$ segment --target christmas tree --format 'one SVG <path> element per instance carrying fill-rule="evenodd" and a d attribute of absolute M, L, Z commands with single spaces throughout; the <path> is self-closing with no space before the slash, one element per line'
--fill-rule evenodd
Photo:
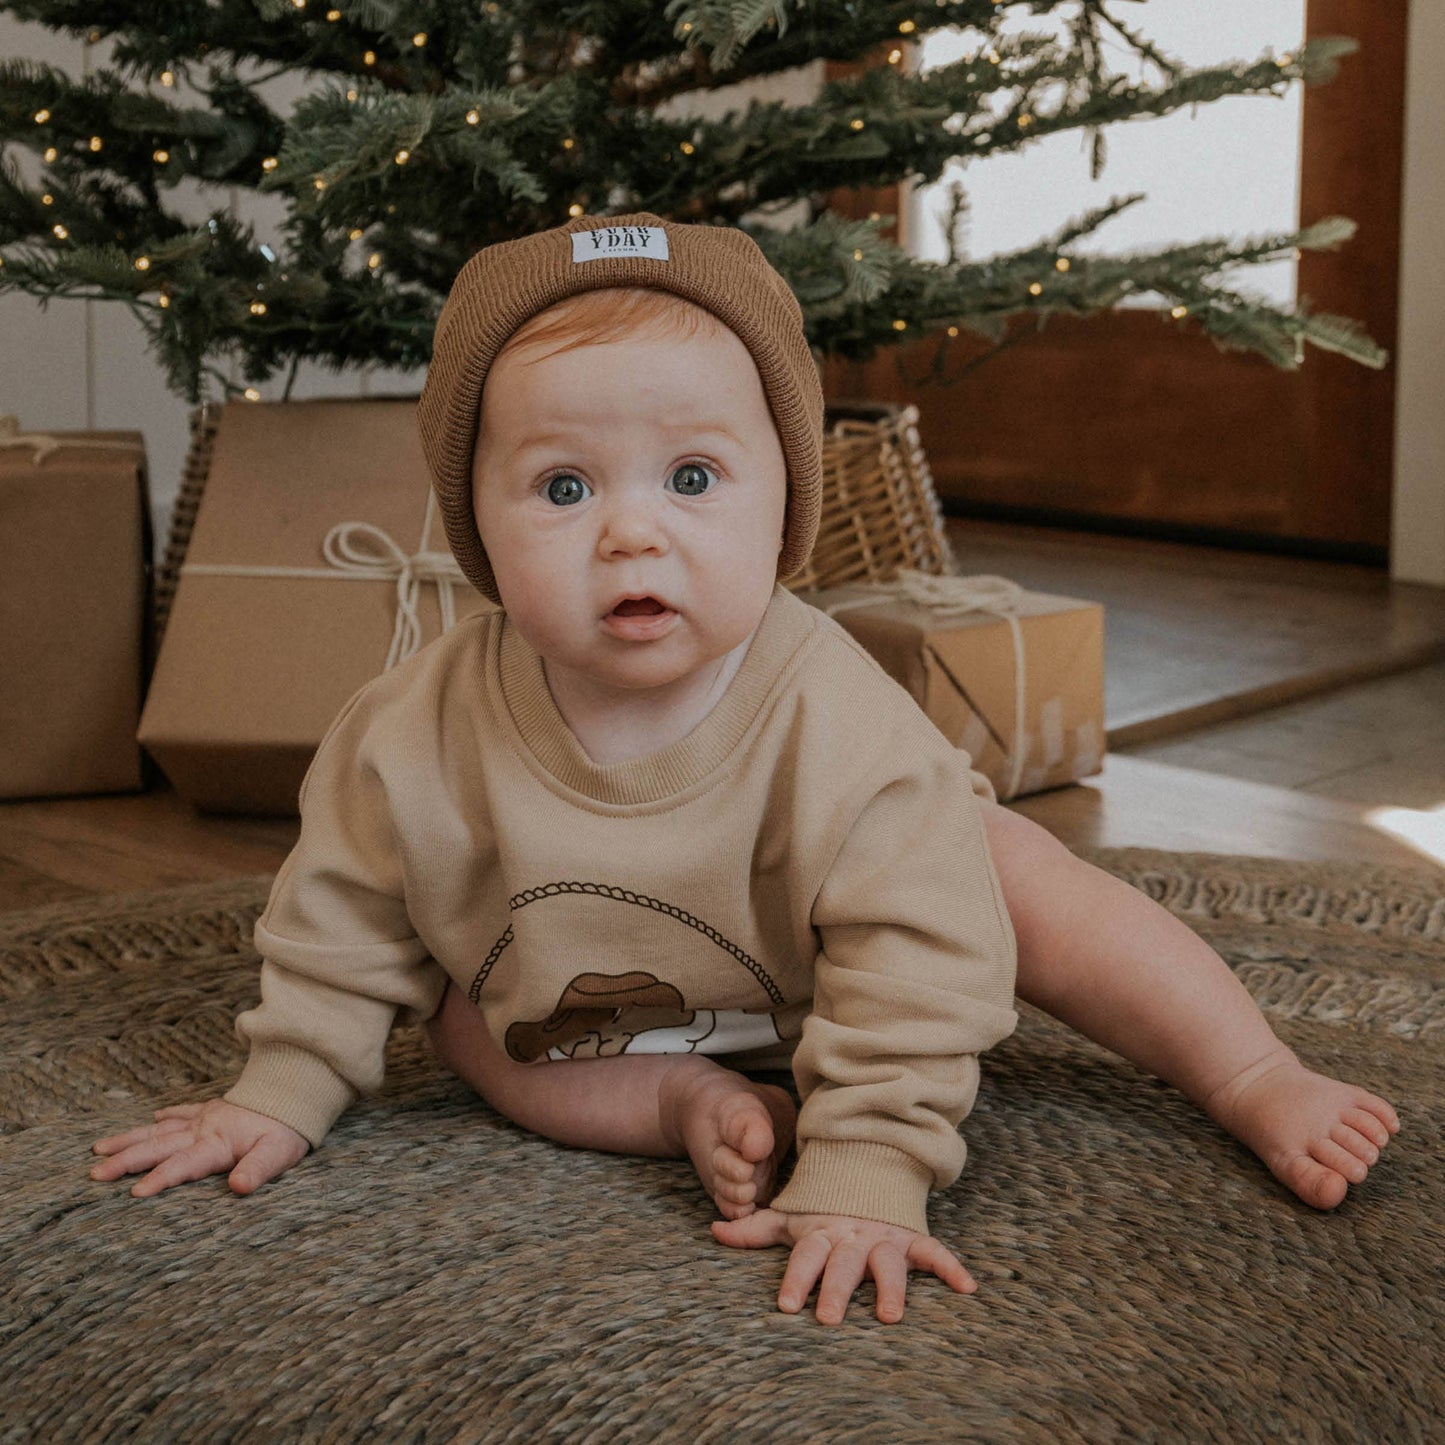
<path fill-rule="evenodd" d="M 1010 255 L 924 262 L 889 239 L 890 217 L 851 218 L 836 203 L 850 192 L 936 178 L 951 158 L 989 156 L 1071 128 L 1092 137 L 1096 169 L 1109 123 L 1327 79 L 1353 42 L 1331 39 L 1234 65 L 1189 70 L 1119 17 L 1123 0 L 670 0 L 449 0 L 425 4 L 391 0 L 180 0 L 9 0 L 0 10 L 109 46 L 109 63 L 83 79 L 25 59 L 0 60 L 0 290 L 120 301 L 138 316 L 173 388 L 191 400 L 232 389 L 220 366 L 230 358 L 253 385 L 302 362 L 411 368 L 427 362 L 436 314 L 459 267 L 479 246 L 557 224 L 572 215 L 641 212 L 747 228 L 798 294 L 818 354 L 857 358 L 925 334 L 1002 336 L 1011 317 L 1100 312 L 1129 295 L 1150 295 L 1227 346 L 1257 351 L 1279 366 L 1298 365 L 1306 342 L 1379 366 L 1384 356 L 1352 321 L 1270 303 L 1235 287 L 1236 274 L 1303 248 L 1338 246 L 1352 233 L 1350 221 L 1327 217 L 1294 234 L 1204 241 L 1127 255 L 1082 254 L 1075 244 L 1140 197 L 1122 197 Z M 793 71 L 821 59 L 846 63 L 806 101 L 741 100 L 718 118 L 699 118 L 697 99 L 721 87 Z M 263 244 L 225 205 L 234 187 L 281 196 L 287 209 L 280 245 Z M 935 26 L 964 26 L 978 42 L 958 61 L 921 74 L 909 66 L 913 44 Z M 283 115 L 264 98 L 265 83 L 290 72 L 306 77 L 303 96 Z M 202 225 L 182 216 L 173 201 L 183 180 L 216 201 Z M 1046 35 L 1002 29 L 1009 9 L 1057 21 Z M 1136 63 L 1127 73 L 1105 59 L 1111 49 Z"/>

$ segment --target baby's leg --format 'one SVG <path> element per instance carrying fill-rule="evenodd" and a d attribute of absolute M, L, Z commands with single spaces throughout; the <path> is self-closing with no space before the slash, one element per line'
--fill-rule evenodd
<path fill-rule="evenodd" d="M 740 1219 L 771 1199 L 779 1165 L 792 1143 L 796 1110 L 785 1089 L 757 1083 L 698 1054 L 650 1054 L 521 1064 L 507 1057 L 491 1037 L 477 1008 L 450 983 L 438 1013 L 427 1025 L 428 1036 L 443 1061 L 493 1107 L 527 1129 L 567 1145 L 620 1153 L 690 1159 L 725 1218 Z"/>
<path fill-rule="evenodd" d="M 1218 954 L 1174 916 L 1131 886 L 1080 860 L 1030 820 L 995 805 L 984 805 L 989 845 L 1018 939 L 1018 995 L 1176 1087 L 1258 1154 L 1280 1181 L 1318 1209 L 1338 1206 L 1351 1183 L 1359 1185 L 1400 1123 L 1389 1103 L 1361 1088 L 1309 1071 L 1275 1035 L 1249 994 Z"/>

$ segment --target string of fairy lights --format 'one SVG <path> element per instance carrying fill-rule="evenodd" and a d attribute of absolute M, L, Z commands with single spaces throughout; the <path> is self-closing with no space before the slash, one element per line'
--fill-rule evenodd
<path fill-rule="evenodd" d="M 1044 311 L 1066 299 L 1071 288 L 1058 285 L 1074 269 L 1074 259 L 1062 253 L 1053 257 L 1051 267 L 1028 281 L 1025 291 L 1037 310 Z M 960 140 L 977 148 L 996 142 L 1000 125 L 1011 125 L 1021 134 L 1037 129 L 1040 117 L 1024 107 L 1015 114 L 987 116 Z M 130 258 L 134 271 L 144 276 L 157 272 L 153 300 L 147 300 L 145 287 L 132 300 L 164 310 L 172 305 L 172 288 L 152 254 L 140 253 Z M 278 298 L 266 296 L 266 283 L 256 282 L 257 296 L 244 303 L 246 323 L 260 327 L 285 321 L 272 313 Z M 970 84 L 980 79 L 973 65 L 992 67 L 998 90 L 1007 88 L 1003 57 L 998 49 L 991 47 L 964 55 Z M 366 248 L 367 228 L 353 225 L 347 231 L 348 241 L 358 245 L 357 257 L 363 271 L 375 273 L 386 267 L 383 251 Z M 919 23 L 910 19 L 897 24 L 899 42 L 887 48 L 886 65 L 905 68 Z M 895 333 L 941 331 L 950 339 L 960 336 L 960 325 L 895 318 L 890 323 Z M 395 167 L 410 166 L 424 155 L 425 139 L 417 139 L 396 148 L 390 159 Z M 697 156 L 703 143 L 700 129 L 689 138 L 676 140 L 674 149 L 684 162 Z M 370 45 L 359 54 L 361 79 L 373 77 L 381 61 L 377 49 Z M 558 136 L 558 148 L 573 163 L 581 156 L 579 137 L 569 133 Z M 96 133 L 76 139 L 92 157 L 106 154 L 106 136 Z M 36 127 L 59 127 L 53 105 L 39 107 L 32 115 Z M 71 241 L 71 230 L 60 218 L 48 227 L 52 246 Z M 149 158 L 158 169 L 173 164 L 172 150 L 167 144 L 156 144 Z M 259 184 L 273 178 L 282 164 L 278 155 L 261 158 Z M 838 121 L 852 136 L 867 130 L 868 116 L 853 114 Z M 177 86 L 177 70 L 167 66 L 154 77 L 163 89 L 172 90 Z M 462 116 L 467 127 L 478 127 L 484 119 L 484 105 L 472 105 Z M 573 219 L 588 213 L 585 195 L 567 203 L 566 214 Z M 411 50 L 425 50 L 431 36 L 419 29 L 408 37 Z M 60 147 L 52 142 L 39 151 L 48 166 L 60 160 Z M 333 183 L 325 172 L 312 175 L 309 185 L 319 194 Z M 1168 316 L 1177 321 L 1190 316 L 1190 305 L 1180 302 L 1168 308 Z M 343 20 L 343 10 L 330 5 L 323 13 L 325 21 L 334 24 Z M 363 93 L 357 85 L 349 85 L 344 92 L 347 103 L 359 104 Z M 851 248 L 851 260 L 859 265 L 870 259 L 861 246 Z M 1296 57 L 1285 52 L 1275 62 L 1282 71 L 1292 67 Z M 56 194 L 47 187 L 40 196 L 42 206 L 55 206 Z M 677 28 L 678 37 L 686 39 L 694 26 L 685 20 Z M 490 0 L 480 8 L 494 16 L 500 7 Z M 306 11 L 309 0 L 290 0 L 295 10 Z M 258 248 L 271 263 L 277 259 L 269 246 Z M 94 30 L 87 39 L 94 45 L 104 37 Z M 248 399 L 260 399 L 254 387 L 243 392 Z M 663 158 L 671 164 L 675 152 L 669 149 Z M 882 220 L 874 211 L 869 221 Z M 394 215 L 394 203 L 385 209 Z M 393 44 L 408 44 L 399 37 Z M 993 0 L 996 7 L 1007 0 Z"/>

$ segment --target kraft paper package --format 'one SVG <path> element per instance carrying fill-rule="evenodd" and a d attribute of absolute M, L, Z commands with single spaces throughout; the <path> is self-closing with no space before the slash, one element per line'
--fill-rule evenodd
<path fill-rule="evenodd" d="M 417 431 L 415 397 L 228 404 L 221 412 L 206 478 L 141 724 L 140 739 L 181 795 L 208 812 L 295 815 L 302 778 L 325 731 L 352 694 L 391 664 L 440 635 L 450 610 L 454 621 L 490 607 L 455 568 L 435 509 Z"/>
<path fill-rule="evenodd" d="M 149 660 L 149 605 L 151 540 L 144 440 L 138 431 L 23 433 L 15 417 L 0 418 L 0 799 L 134 792 L 144 787 L 143 758 L 135 738 Z"/>
<path fill-rule="evenodd" d="M 949 740 L 969 753 L 975 768 L 989 778 L 1001 800 L 1060 786 L 1101 771 L 1105 745 L 1104 704 L 1103 608 L 1097 603 L 1027 591 L 1002 578 L 927 577 L 905 571 L 897 583 L 869 584 L 798 593 L 804 600 L 830 613 L 915 699 Z"/>

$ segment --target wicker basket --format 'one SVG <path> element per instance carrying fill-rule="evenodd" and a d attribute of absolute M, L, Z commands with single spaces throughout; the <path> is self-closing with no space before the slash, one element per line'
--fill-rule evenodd
<path fill-rule="evenodd" d="M 798 591 L 890 579 L 903 566 L 936 575 L 956 571 L 927 461 L 917 433 L 918 411 L 912 406 L 852 404 L 829 409 L 826 419 L 823 456 L 823 502 L 819 534 L 808 564 L 787 586 Z M 165 550 L 155 581 L 155 631 L 157 648 L 164 631 L 209 469 L 221 405 L 212 402 L 191 413 L 191 442 Z"/>
<path fill-rule="evenodd" d="M 787 584 L 792 590 L 813 590 L 852 583 L 890 580 L 901 567 L 937 575 L 956 571 L 931 474 L 917 431 L 918 411 L 914 406 L 851 404 L 829 409 L 825 422 L 822 513 L 817 540 L 805 568 Z"/>

